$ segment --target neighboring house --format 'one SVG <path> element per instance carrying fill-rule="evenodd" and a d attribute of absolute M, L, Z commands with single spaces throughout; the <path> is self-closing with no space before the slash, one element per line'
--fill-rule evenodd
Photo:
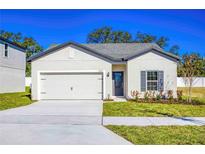
<path fill-rule="evenodd" d="M 25 48 L 22 47 L 8 40 L 1 37 L 0 38 L 0 93 L 20 92 L 26 91 L 25 90 L 25 71 L 26 59 Z"/>
<path fill-rule="evenodd" d="M 169 90 L 173 90 L 176 97 L 177 81 L 177 65 L 178 57 L 169 53 L 163 51 L 158 45 L 150 43 L 119 43 L 97 44 L 80 44 L 69 42 L 57 46 L 35 55 L 28 59 L 32 66 L 32 97 L 34 100 L 47 99 L 101 99 L 114 98 L 118 96 L 122 96 L 128 98 L 132 98 L 131 93 L 132 90 L 136 90 L 140 92 L 142 97 L 145 91 L 162 91 L 166 92 Z"/>

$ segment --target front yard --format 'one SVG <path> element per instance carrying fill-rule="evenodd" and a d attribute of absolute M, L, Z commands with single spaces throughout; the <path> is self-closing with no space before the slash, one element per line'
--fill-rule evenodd
<path fill-rule="evenodd" d="M 29 96 L 30 95 L 30 91 L 28 87 L 26 88 L 26 92 L 10 93 L 8 93 L 0 94 L 0 110 L 4 110 L 6 109 L 18 107 L 31 104 L 32 102 L 32 101 Z"/>
<path fill-rule="evenodd" d="M 108 125 L 106 127 L 114 132 L 119 135 L 123 137 L 129 141 L 135 144 L 152 144 L 156 145 L 161 144 L 165 145 L 170 144 L 178 145 L 189 144 L 205 144 L 205 126 L 148 126 L 144 127 L 132 126 L 116 126 Z"/>
<path fill-rule="evenodd" d="M 180 116 L 187 117 L 205 117 L 205 105 L 192 105 L 174 104 L 170 104 L 150 103 L 146 103 L 126 102 L 109 102 L 103 104 L 103 115 L 106 116 L 120 116 L 143 117 L 147 116 L 148 117 L 154 117 L 171 116 L 175 116 L 182 117 Z"/>
<path fill-rule="evenodd" d="M 129 116 L 136 117 L 140 116 L 145 117 L 145 116 L 152 117 L 172 116 L 176 116 L 181 117 L 181 116 L 186 117 L 205 117 L 205 93 L 205 88 L 193 88 L 193 99 L 198 100 L 200 100 L 201 104 L 204 104 L 204 105 L 192 105 L 180 104 L 160 103 L 138 103 L 134 101 L 122 102 L 108 102 L 104 103 L 103 110 L 103 115 L 106 116 Z M 187 97 L 187 89 L 185 88 L 178 88 L 179 90 L 183 90 L 183 97 Z"/>

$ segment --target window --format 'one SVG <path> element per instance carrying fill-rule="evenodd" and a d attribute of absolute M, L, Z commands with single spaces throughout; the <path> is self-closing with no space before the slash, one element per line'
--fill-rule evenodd
<path fill-rule="evenodd" d="M 149 90 L 153 91 L 157 91 L 158 89 L 158 85 L 157 87 L 158 83 L 158 72 L 156 71 L 148 71 L 147 74 L 147 88 L 148 92 Z"/>
<path fill-rule="evenodd" d="M 5 44 L 4 57 L 8 57 L 8 44 Z"/>

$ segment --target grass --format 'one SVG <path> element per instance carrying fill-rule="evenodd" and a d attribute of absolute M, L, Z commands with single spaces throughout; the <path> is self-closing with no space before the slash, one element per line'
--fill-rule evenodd
<path fill-rule="evenodd" d="M 193 87 L 192 90 L 192 96 L 193 100 L 196 100 L 202 102 L 204 105 L 205 103 L 205 87 Z M 184 87 L 181 87 L 176 89 L 181 90 L 183 91 L 183 93 L 185 99 L 188 95 L 188 88 Z"/>
<path fill-rule="evenodd" d="M 192 90 L 192 96 L 196 98 L 196 97 L 200 98 L 204 98 L 205 100 L 205 87 L 193 87 Z M 176 89 L 181 90 L 183 91 L 183 95 L 187 96 L 188 94 L 188 88 L 184 87 L 183 88 L 181 87 Z"/>
<path fill-rule="evenodd" d="M 114 132 L 119 135 L 123 137 L 129 141 L 135 144 L 139 144 L 158 145 L 171 145 L 169 144 L 178 145 L 182 145 L 186 144 L 189 145 L 196 144 L 200 144 L 204 145 L 205 143 L 205 126 L 148 126 L 144 127 L 132 126 L 118 126 L 108 125 L 106 127 Z"/>
<path fill-rule="evenodd" d="M 29 96 L 30 95 L 30 91 L 29 87 L 26 87 L 26 91 L 24 92 L 12 93 L 8 93 L 0 94 L 0 110 L 2 110 L 18 107 L 30 104 L 32 103 L 32 101 Z"/>
<path fill-rule="evenodd" d="M 187 117 L 191 116 L 192 117 L 205 117 L 205 105 L 192 105 L 174 104 L 170 104 L 150 103 L 146 103 L 126 102 L 109 102 L 103 104 L 103 115 L 106 116 L 124 116 L 139 117 L 137 116 L 157 117 L 168 116 Z"/>

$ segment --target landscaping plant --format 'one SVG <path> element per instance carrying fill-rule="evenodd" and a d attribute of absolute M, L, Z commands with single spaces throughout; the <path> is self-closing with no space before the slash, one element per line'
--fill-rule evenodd
<path fill-rule="evenodd" d="M 174 97 L 173 96 L 173 90 L 168 90 L 167 94 L 168 96 L 169 101 L 172 102 L 173 102 Z"/>
<path fill-rule="evenodd" d="M 183 91 L 181 90 L 177 90 L 177 97 L 179 101 L 182 101 Z"/>
<path fill-rule="evenodd" d="M 139 92 L 137 90 L 133 90 L 132 92 L 131 90 L 131 95 L 135 100 L 137 103 L 139 99 Z"/>
<path fill-rule="evenodd" d="M 188 100 L 187 100 L 190 104 L 192 101 L 192 90 L 193 84 L 196 79 L 196 78 L 200 73 L 202 69 L 202 66 L 201 59 L 198 54 L 195 54 L 193 53 L 189 55 L 187 54 L 183 55 L 179 65 L 178 67 L 178 71 L 181 75 L 183 78 L 185 85 L 188 86 Z"/>

